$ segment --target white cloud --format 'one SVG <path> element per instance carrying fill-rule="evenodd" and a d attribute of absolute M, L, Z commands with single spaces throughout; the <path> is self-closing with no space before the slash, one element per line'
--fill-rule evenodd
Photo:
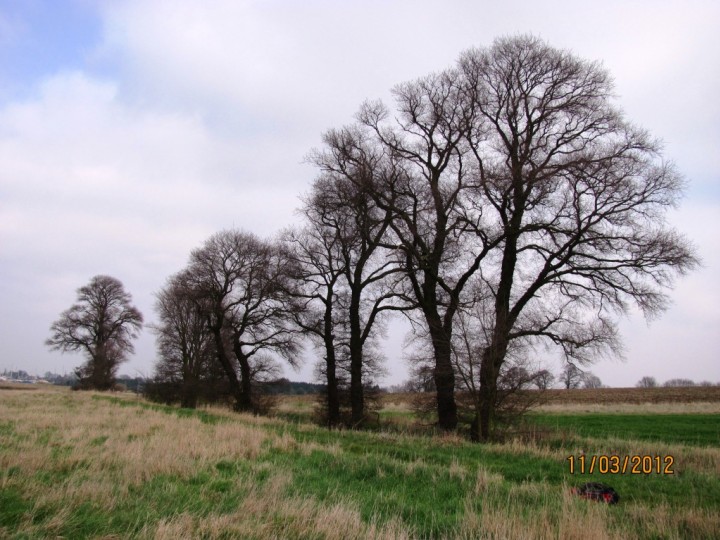
<path fill-rule="evenodd" d="M 496 36 L 531 32 L 591 60 L 601 60 L 616 79 L 620 102 L 630 118 L 666 141 L 673 156 L 690 176 L 698 176 L 698 160 L 719 165 L 713 142 L 717 139 L 720 108 L 713 94 L 720 81 L 720 72 L 710 67 L 717 63 L 720 35 L 714 30 L 720 20 L 720 5 L 702 1 L 645 3 L 619 1 L 588 5 L 568 1 L 532 2 L 518 0 L 496 5 L 463 1 L 439 2 L 259 2 L 219 0 L 199 3 L 188 0 L 104 3 L 105 38 L 97 56 L 119 64 L 124 80 L 121 86 L 126 99 L 150 102 L 155 106 L 196 111 L 229 131 L 247 130 L 273 137 L 289 134 L 317 145 L 321 131 L 350 121 L 363 99 L 388 98 L 392 85 L 450 66 L 464 48 L 489 45 Z"/>
<path fill-rule="evenodd" d="M 2 189 L 12 201 L 14 233 L 37 237 L 44 225 L 42 216 L 55 219 L 65 232 L 77 231 L 92 237 L 102 216 L 115 220 L 114 225 L 103 224 L 102 236 L 114 232 L 119 237 L 136 222 L 170 229 L 188 223 L 215 227 L 232 220 L 250 227 L 270 214 L 275 222 L 287 222 L 297 196 L 284 197 L 269 209 L 258 205 L 267 187 L 277 187 L 277 173 L 268 174 L 260 156 L 268 156 L 268 140 L 225 136 L 209 132 L 199 117 L 160 113 L 130 107 L 118 102 L 116 87 L 78 74 L 55 76 L 45 83 L 38 99 L 9 107 L 0 112 L 0 165 L 3 171 Z M 298 162 L 276 168 L 283 174 L 295 166 Z"/>
<path fill-rule="evenodd" d="M 227 136 L 210 132 L 199 116 L 146 110 L 120 102 L 116 84 L 96 80 L 78 72 L 49 77 L 32 99 L 0 109 L 0 247 L 0 271 L 3 283 L 3 319 L 33 320 L 32 338 L 6 340 L 6 354 L 14 358 L 31 353 L 34 358 L 46 356 L 41 345 L 51 321 L 72 302 L 72 292 L 97 273 L 111 273 L 124 281 L 151 319 L 152 293 L 160 287 L 167 276 L 183 266 L 190 251 L 216 230 L 235 226 L 268 235 L 293 221 L 298 199 L 297 185 L 283 190 L 275 177 L 269 178 L 260 156 L 267 156 L 269 140 Z M 294 179 L 312 173 L 297 162 L 275 167 L 273 174 L 286 174 L 295 168 Z M 146 366 L 153 350 L 148 336 L 142 352 Z M 288 153 L 278 140 L 278 153 Z"/>

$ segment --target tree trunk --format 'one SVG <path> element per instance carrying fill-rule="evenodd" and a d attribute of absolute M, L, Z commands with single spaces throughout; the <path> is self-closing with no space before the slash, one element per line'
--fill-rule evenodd
<path fill-rule="evenodd" d="M 361 427 L 365 420 L 364 403 L 364 392 L 362 380 L 362 349 L 351 349 L 351 367 L 350 371 L 351 375 L 350 395 L 351 405 L 351 423 L 353 428 Z"/>
<path fill-rule="evenodd" d="M 186 408 L 195 409 L 197 406 L 198 397 L 197 396 L 197 391 L 198 385 L 197 381 L 190 378 L 184 378 L 182 386 L 181 407 Z"/>
<path fill-rule="evenodd" d="M 184 341 L 182 347 L 183 362 L 182 373 L 183 379 L 181 395 L 181 407 L 194 409 L 197 405 L 198 395 L 199 378 L 196 372 L 192 358 Z"/>
<path fill-rule="evenodd" d="M 480 442 L 488 442 L 492 436 L 496 402 L 497 398 L 497 382 L 500 370 L 506 356 L 508 345 L 507 330 L 496 328 L 491 345 L 484 352 L 481 363 L 480 374 L 479 407 Z"/>
<path fill-rule="evenodd" d="M 334 346 L 331 338 L 326 338 L 326 369 L 327 391 L 327 419 L 328 427 L 334 427 L 338 425 L 340 421 L 340 407 L 337 378 L 336 373 L 336 362 Z"/>
<path fill-rule="evenodd" d="M 435 356 L 434 381 L 436 386 L 437 398 L 438 425 L 441 429 L 449 431 L 456 429 L 458 423 L 456 402 L 454 396 L 455 378 L 451 358 L 450 338 L 439 323 L 431 324 L 429 326 Z"/>
<path fill-rule="evenodd" d="M 471 423 L 470 430 L 470 438 L 472 442 L 480 442 L 480 431 L 479 427 L 480 425 L 480 412 L 479 407 L 476 406 L 475 414 Z"/>
<path fill-rule="evenodd" d="M 492 372 L 493 370 L 491 362 L 486 364 L 484 356 L 481 368 L 480 379 L 479 402 L 479 413 L 478 417 L 479 425 L 479 436 L 478 440 L 481 442 L 488 442 L 491 438 L 494 413 L 494 408 L 497 392 L 497 378 Z"/>
<path fill-rule="evenodd" d="M 234 368 L 226 352 L 220 328 L 213 327 L 212 330 L 216 345 L 218 360 L 227 378 L 231 392 L 235 400 L 235 409 L 240 410 L 240 404 L 243 400 L 242 389 L 239 382 Z"/>
<path fill-rule="evenodd" d="M 236 404 L 236 410 L 249 412 L 254 410 L 252 395 L 252 388 L 251 371 L 248 357 L 243 352 L 239 339 L 236 337 L 233 341 L 233 346 L 235 354 L 239 364 L 241 376 L 240 384 L 241 386 L 241 398 Z"/>
<path fill-rule="evenodd" d="M 503 252 L 500 280 L 497 289 L 495 301 L 495 325 L 490 344 L 483 354 L 480 371 L 480 390 L 479 394 L 480 408 L 480 441 L 485 442 L 489 441 L 492 433 L 497 395 L 497 380 L 508 349 L 509 341 L 509 334 L 514 323 L 514 319 L 510 313 L 510 304 L 515 270 L 517 262 L 517 245 L 523 213 L 524 203 L 521 172 L 517 171 L 513 176 L 514 189 L 513 206 L 516 210 L 512 213 Z M 515 158 L 513 168 L 518 169 Z"/>
<path fill-rule="evenodd" d="M 185 408 L 196 409 L 198 398 L 198 389 L 199 383 L 197 375 L 192 370 L 191 365 L 186 356 L 184 360 L 183 373 L 183 379 L 181 391 L 181 407 Z"/>
<path fill-rule="evenodd" d="M 326 354 L 327 406 L 327 423 L 329 428 L 337 426 L 340 422 L 340 405 L 338 389 L 338 384 L 336 372 L 336 360 L 333 330 L 333 310 L 332 293 L 330 293 L 327 299 L 324 317 L 324 321 L 323 336 Z"/>
<path fill-rule="evenodd" d="M 363 347 L 361 336 L 360 311 L 360 292 L 356 290 L 352 290 L 349 312 L 350 338 L 350 373 L 351 377 L 350 386 L 351 416 L 351 426 L 354 428 L 361 427 L 365 419 L 363 385 L 362 379 Z"/>
<path fill-rule="evenodd" d="M 91 362 L 90 371 L 90 383 L 92 388 L 103 391 L 112 389 L 114 382 L 112 371 L 111 360 L 108 353 L 106 343 L 99 343 L 96 348 L 96 353 Z"/>

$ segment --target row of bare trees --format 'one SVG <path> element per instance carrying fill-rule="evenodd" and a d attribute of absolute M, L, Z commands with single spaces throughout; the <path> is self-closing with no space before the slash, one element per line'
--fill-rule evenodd
<path fill-rule="evenodd" d="M 276 358 L 282 357 L 293 366 L 297 364 L 299 343 L 303 337 L 309 338 L 324 355 L 319 368 L 327 388 L 324 398 L 325 422 L 331 426 L 342 424 L 360 426 L 366 418 L 365 390 L 379 370 L 381 356 L 377 341 L 384 312 L 406 308 L 397 291 L 401 268 L 382 247 L 390 224 L 388 215 L 373 205 L 372 200 L 352 183 L 330 175 L 320 175 L 304 205 L 306 222 L 303 227 L 286 231 L 271 243 L 241 231 L 227 230 L 217 234 L 192 253 L 188 267 L 171 278 L 158 296 L 160 364 L 160 378 L 180 380 L 193 395 L 183 399 L 186 404 L 195 403 L 200 375 L 214 363 L 221 365 L 238 410 L 258 411 L 255 385 L 277 372 Z M 172 377 L 163 376 L 162 370 L 171 373 Z"/>
<path fill-rule="evenodd" d="M 498 379 L 507 361 L 542 343 L 557 346 L 569 361 L 586 362 L 599 353 L 619 351 L 614 317 L 636 304 L 648 317 L 661 312 L 667 304 L 666 290 L 675 275 L 690 270 L 698 262 L 686 240 L 665 225 L 664 212 L 678 202 L 683 181 L 672 165 L 661 158 L 660 143 L 629 122 L 612 103 L 612 78 L 599 64 L 586 62 L 531 37 L 499 38 L 491 48 L 465 51 L 456 67 L 395 87 L 395 110 L 373 101 L 363 104 L 354 124 L 326 133 L 324 148 L 312 154 L 323 175 L 361 190 L 373 211 L 388 220 L 388 228 L 379 243 L 386 260 L 400 269 L 393 291 L 426 333 L 432 348 L 438 424 L 442 429 L 455 429 L 458 422 L 455 388 L 459 379 L 477 393 L 476 435 L 484 441 L 490 436 L 498 394 Z M 466 350 L 474 370 L 458 370 L 457 355 Z"/>
<path fill-rule="evenodd" d="M 720 386 L 720 382 L 714 385 L 711 381 L 705 380 L 698 383 L 690 379 L 684 378 L 673 378 L 666 381 L 661 385 L 658 382 L 655 377 L 649 376 L 644 376 L 636 383 L 636 387 L 641 388 L 657 388 L 661 386 L 666 388 L 689 387 L 693 387 L 698 386 L 703 387 Z"/>
<path fill-rule="evenodd" d="M 366 415 L 364 387 L 379 364 L 378 340 L 387 313 L 401 311 L 411 322 L 436 394 L 437 425 L 446 431 L 458 428 L 457 385 L 473 395 L 472 437 L 487 441 L 493 429 L 506 375 L 524 366 L 538 346 L 557 347 L 569 362 L 585 363 L 598 354 L 619 351 L 615 319 L 634 305 L 651 317 L 667 306 L 667 290 L 676 275 L 691 270 L 698 261 L 687 241 L 665 224 L 664 214 L 678 202 L 684 183 L 672 164 L 662 159 L 660 143 L 628 121 L 614 103 L 611 76 L 597 63 L 586 62 L 530 36 L 497 39 L 490 48 L 466 50 L 454 67 L 395 87 L 393 110 L 380 102 L 364 102 L 352 124 L 326 132 L 323 145 L 308 158 L 320 172 L 303 204 L 304 224 L 271 242 L 240 231 L 221 231 L 192 253 L 188 266 L 172 278 L 158 297 L 160 353 L 169 370 L 181 374 L 189 392 L 208 373 L 222 372 L 238 410 L 257 410 L 253 384 L 274 371 L 278 357 L 295 365 L 301 336 L 309 336 L 323 355 L 320 370 L 326 383 L 327 423 L 361 425 Z M 349 397 L 349 419 L 342 419 L 342 399 Z"/>
<path fill-rule="evenodd" d="M 323 372 L 327 383 L 328 423 L 339 422 L 338 383 L 349 374 L 352 425 L 361 423 L 364 415 L 363 374 L 371 371 L 377 322 L 390 310 L 401 311 L 413 321 L 419 340 L 430 352 L 438 426 L 449 431 L 458 427 L 456 388 L 458 383 L 475 395 L 474 435 L 487 441 L 493 427 L 501 374 L 509 366 L 520 364 L 538 344 L 556 346 L 569 361 L 584 363 L 600 352 L 619 352 L 614 317 L 636 304 L 648 317 L 661 312 L 667 304 L 666 290 L 675 275 L 690 270 L 698 262 L 687 242 L 664 223 L 664 212 L 678 201 L 683 183 L 679 174 L 660 154 L 660 143 L 626 120 L 612 102 L 612 79 L 599 64 L 586 62 L 530 36 L 498 39 L 491 48 L 467 50 L 453 68 L 396 86 L 394 110 L 377 101 L 363 104 L 353 124 L 326 132 L 323 146 L 309 156 L 320 172 L 304 205 L 305 226 L 289 233 L 274 247 L 242 234 L 222 232 L 193 254 L 188 274 L 181 280 L 211 329 L 218 358 L 234 386 L 239 409 L 250 407 L 248 375 L 255 369 L 249 360 L 262 351 L 273 351 L 292 361 L 297 346 L 291 324 L 313 337 L 324 354 Z M 234 381 L 236 364 L 243 376 Z"/>

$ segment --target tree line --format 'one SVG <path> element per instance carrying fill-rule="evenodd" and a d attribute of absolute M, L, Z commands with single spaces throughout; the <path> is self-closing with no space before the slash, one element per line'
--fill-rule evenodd
<path fill-rule="evenodd" d="M 501 417 L 497 414 L 507 388 L 529 384 L 541 375 L 527 366 L 537 347 L 554 347 L 572 364 L 585 365 L 600 354 L 619 354 L 616 317 L 637 305 L 648 318 L 665 310 L 673 278 L 694 268 L 699 261 L 687 241 L 663 221 L 666 211 L 678 203 L 684 179 L 662 155 L 660 142 L 627 120 L 613 101 L 612 78 L 599 63 L 585 61 L 529 35 L 497 39 L 491 47 L 466 50 L 453 67 L 394 87 L 394 108 L 373 100 L 363 103 L 351 124 L 325 132 L 322 146 L 308 155 L 318 173 L 302 205 L 303 224 L 268 240 L 242 230 L 219 231 L 191 253 L 187 266 L 169 279 L 157 298 L 158 376 L 183 382 L 183 404 L 192 406 L 202 381 L 223 381 L 237 410 L 260 412 L 257 385 L 276 376 L 279 359 L 296 366 L 301 339 L 311 339 L 319 352 L 327 425 L 361 427 L 367 418 L 367 388 L 383 364 L 379 341 L 390 313 L 400 314 L 412 322 L 415 368 L 433 385 L 437 426 L 445 431 L 459 428 L 457 388 L 470 394 L 468 427 L 474 440 L 488 440 Z M 82 375 L 102 387 L 114 360 L 119 359 L 142 320 L 129 306 L 125 326 L 101 331 L 105 343 L 87 354 L 97 359 L 98 373 Z M 56 322 L 49 344 L 58 348 L 71 333 Z"/>

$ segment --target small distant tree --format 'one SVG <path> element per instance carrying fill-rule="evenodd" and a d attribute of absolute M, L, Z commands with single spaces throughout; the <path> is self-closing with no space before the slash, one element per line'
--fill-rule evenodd
<path fill-rule="evenodd" d="M 592 373 L 588 372 L 589 373 L 585 373 L 582 379 L 582 384 L 584 388 L 589 389 L 596 389 L 602 387 L 602 382 L 600 378 Z"/>
<path fill-rule="evenodd" d="M 579 388 L 583 378 L 583 372 L 575 365 L 571 363 L 567 363 L 561 374 L 560 380 L 565 389 L 572 389 Z"/>
<path fill-rule="evenodd" d="M 99 275 L 92 278 L 88 284 L 77 290 L 77 302 L 61 314 L 60 318 L 51 325 L 51 336 L 45 343 L 52 350 L 58 350 L 62 353 L 80 351 L 86 355 L 88 361 L 76 370 L 80 388 L 87 389 L 108 390 L 113 387 L 118 367 L 134 349 L 132 342 L 137 336 L 142 326 L 143 318 L 139 310 L 131 304 L 131 295 L 125 291 L 121 282 L 113 276 Z"/>
<path fill-rule="evenodd" d="M 681 378 L 675 378 L 667 381 L 662 385 L 665 387 L 691 387 L 696 386 L 695 382 L 689 379 Z"/>
<path fill-rule="evenodd" d="M 649 376 L 644 376 L 646 377 L 641 378 L 636 385 L 636 387 L 641 388 L 654 388 L 658 386 L 657 380 L 653 377 Z"/>
<path fill-rule="evenodd" d="M 534 381 L 535 386 L 540 390 L 545 390 L 552 387 L 555 379 L 554 375 L 550 371 L 546 369 L 542 369 L 536 373 Z"/>

